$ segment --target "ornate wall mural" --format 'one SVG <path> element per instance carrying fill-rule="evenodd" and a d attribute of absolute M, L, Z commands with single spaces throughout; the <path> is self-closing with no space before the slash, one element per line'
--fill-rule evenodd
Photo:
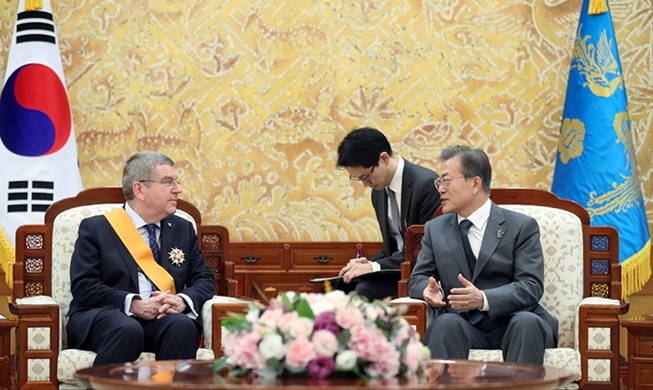
<path fill-rule="evenodd" d="M 335 151 L 341 138 L 352 128 L 367 125 L 383 130 L 400 156 L 437 169 L 437 155 L 446 144 L 465 143 L 487 150 L 495 169 L 494 186 L 517 186 L 550 189 L 567 79 L 581 0 L 541 0 L 496 2 L 487 0 L 415 1 L 355 0 L 327 1 L 96 0 L 74 1 L 51 0 L 72 109 L 84 187 L 119 185 L 123 161 L 137 150 L 159 150 L 176 160 L 186 198 L 201 208 L 205 222 L 227 225 L 234 241 L 381 240 L 367 190 L 335 168 Z M 653 6 L 643 0 L 610 1 L 627 88 L 635 147 L 649 218 L 653 223 L 653 108 Z M 14 0 L 0 2 L 0 73 L 3 77 L 18 3 Z"/>

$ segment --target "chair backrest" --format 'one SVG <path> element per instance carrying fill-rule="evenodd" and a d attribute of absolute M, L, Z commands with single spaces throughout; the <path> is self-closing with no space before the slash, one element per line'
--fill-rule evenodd
<path fill-rule="evenodd" d="M 540 228 L 540 239 L 544 255 L 545 273 L 544 278 L 545 290 L 540 303 L 559 320 L 559 347 L 574 347 L 574 328 L 576 321 L 577 306 L 583 297 L 594 296 L 619 299 L 621 294 L 620 275 L 616 230 L 608 227 L 590 227 L 588 212 L 575 202 L 561 199 L 548 191 L 527 189 L 501 189 L 492 189 L 491 199 L 502 207 L 531 216 L 537 221 Z M 423 235 L 423 224 L 409 227 L 406 237 L 406 258 L 402 268 L 399 296 L 407 296 L 407 277 L 404 270 L 412 270 L 419 252 Z"/>
<path fill-rule="evenodd" d="M 119 187 L 90 189 L 80 192 L 77 196 L 56 202 L 46 211 L 44 225 L 25 225 L 18 229 L 16 248 L 16 263 L 14 267 L 14 299 L 30 296 L 42 295 L 51 296 L 60 307 L 60 313 L 65 325 L 66 317 L 71 299 L 69 266 L 78 232 L 78 226 L 83 219 L 94 215 L 98 215 L 121 206 L 124 202 L 124 195 Z M 227 228 L 219 226 L 201 226 L 201 214 L 193 205 L 183 200 L 177 200 L 177 215 L 190 221 L 198 232 L 200 247 L 203 251 L 209 267 L 213 269 L 218 283 L 216 294 L 227 295 L 226 291 L 232 289 L 231 294 L 235 295 L 236 286 L 233 277 L 233 265 L 228 281 L 224 265 L 229 240 Z M 61 332 L 64 349 L 66 347 L 65 332 Z"/>

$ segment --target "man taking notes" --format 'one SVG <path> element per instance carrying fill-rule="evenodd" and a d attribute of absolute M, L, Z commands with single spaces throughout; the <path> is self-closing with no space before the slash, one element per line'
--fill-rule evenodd
<path fill-rule="evenodd" d="M 72 296 L 67 327 L 69 347 L 94 351 L 97 353 L 93 366 L 135 361 L 142 352 L 155 352 L 157 360 L 182 359 L 194 359 L 199 346 L 201 327 L 196 320 L 202 305 L 213 296 L 215 284 L 213 273 L 207 266 L 198 245 L 198 237 L 191 223 L 175 214 L 178 194 L 182 192 L 173 161 L 166 156 L 155 152 L 140 152 L 129 158 L 123 170 L 122 186 L 126 201 L 124 207 L 115 209 L 103 215 L 90 217 L 82 221 L 72 257 L 70 271 Z"/>
<path fill-rule="evenodd" d="M 337 166 L 347 171 L 351 180 L 360 181 L 363 186 L 372 188 L 371 198 L 381 232 L 384 244 L 384 248 L 370 259 L 364 257 L 351 259 L 347 265 L 339 272 L 346 284 L 340 283 L 337 288 L 347 291 L 355 289 L 357 293 L 370 299 L 380 299 L 396 295 L 400 273 L 372 275 L 352 284 L 352 279 L 360 275 L 385 269 L 399 269 L 404 259 L 404 238 L 407 227 L 416 224 L 423 224 L 432 218 L 440 203 L 440 196 L 433 183 L 438 176 L 434 171 L 411 163 L 394 154 L 385 135 L 378 130 L 371 128 L 361 128 L 352 131 L 343 139 L 338 148 Z"/>

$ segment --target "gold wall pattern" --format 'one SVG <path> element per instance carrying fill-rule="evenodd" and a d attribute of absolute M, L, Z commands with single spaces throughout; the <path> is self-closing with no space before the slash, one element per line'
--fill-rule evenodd
<path fill-rule="evenodd" d="M 409 160 L 436 168 L 439 151 L 447 144 L 466 143 L 487 150 L 494 167 L 493 186 L 517 186 L 550 189 L 570 60 L 582 0 L 487 1 L 381 0 L 308 1 L 118 0 L 51 0 L 75 126 L 84 187 L 119 185 L 123 161 L 137 150 L 158 150 L 175 158 L 185 191 L 183 196 L 201 209 L 205 222 L 225 224 L 230 230 L 233 241 L 381 240 L 367 190 L 334 167 L 336 146 L 349 130 L 366 124 L 385 131 L 397 152 Z M 629 98 L 633 135 L 650 223 L 653 219 L 653 159 L 653 3 L 649 0 L 610 1 Z M 4 75 L 18 0 L 3 0 L 0 6 L 0 72 Z"/>

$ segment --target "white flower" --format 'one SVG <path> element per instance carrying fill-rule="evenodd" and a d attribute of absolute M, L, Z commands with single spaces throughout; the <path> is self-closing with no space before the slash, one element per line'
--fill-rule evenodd
<path fill-rule="evenodd" d="M 322 300 L 315 303 L 311 305 L 311 309 L 313 312 L 314 316 L 317 316 L 324 312 L 332 312 L 334 311 L 334 307 L 330 302 L 326 300 Z"/>
<path fill-rule="evenodd" d="M 298 338 L 302 337 L 309 338 L 313 330 L 314 325 L 314 321 L 305 317 L 299 317 L 295 319 L 290 323 L 289 334 L 294 338 Z"/>
<path fill-rule="evenodd" d="M 245 317 L 248 323 L 254 323 L 258 321 L 259 317 L 260 311 L 258 308 L 252 307 L 250 305 L 250 308 Z"/>
<path fill-rule="evenodd" d="M 260 353 L 266 360 L 272 358 L 280 360 L 284 357 L 285 353 L 285 347 L 281 336 L 275 333 L 271 333 L 264 337 L 259 344 L 258 348 Z"/>
<path fill-rule="evenodd" d="M 181 267 L 185 260 L 185 256 L 184 252 L 180 249 L 173 247 L 168 254 L 170 260 L 172 264 L 178 267 Z"/>
<path fill-rule="evenodd" d="M 349 370 L 353 369 L 356 365 L 357 361 L 357 356 L 355 352 L 351 350 L 345 350 L 337 354 L 335 361 L 337 368 L 344 370 Z"/>

